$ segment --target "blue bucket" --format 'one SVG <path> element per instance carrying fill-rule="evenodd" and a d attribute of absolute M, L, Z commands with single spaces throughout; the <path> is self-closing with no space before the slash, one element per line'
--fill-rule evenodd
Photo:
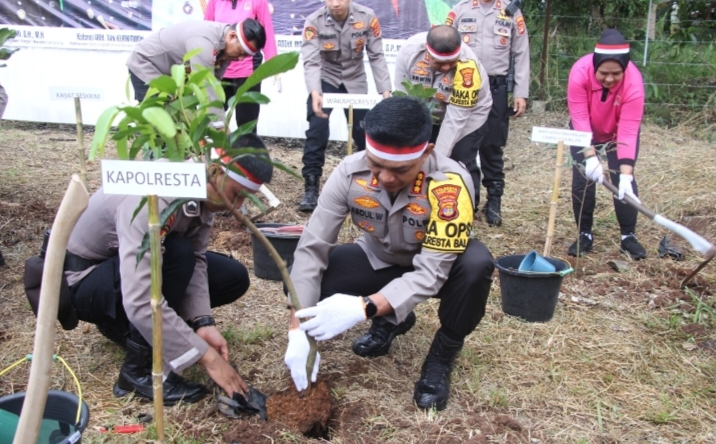
<path fill-rule="evenodd" d="M 538 252 L 534 250 L 527 254 L 520 264 L 518 268 L 519 271 L 528 272 L 542 272 L 551 273 L 556 271 L 556 267 L 542 256 L 537 253 Z"/>

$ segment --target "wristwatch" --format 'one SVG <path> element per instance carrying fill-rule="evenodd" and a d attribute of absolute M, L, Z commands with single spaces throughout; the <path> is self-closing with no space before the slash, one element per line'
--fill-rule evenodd
<path fill-rule="evenodd" d="M 195 332 L 199 329 L 203 327 L 210 326 L 215 326 L 216 322 L 212 316 L 204 315 L 206 316 L 200 316 L 193 319 L 189 322 L 189 324 Z"/>
<path fill-rule="evenodd" d="M 371 319 L 377 314 L 378 308 L 376 304 L 367 296 L 363 296 L 363 303 L 366 316 L 367 319 Z"/>

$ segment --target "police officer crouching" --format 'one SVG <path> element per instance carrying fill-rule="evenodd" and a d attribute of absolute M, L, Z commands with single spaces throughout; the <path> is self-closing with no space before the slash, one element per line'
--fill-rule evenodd
<path fill-rule="evenodd" d="M 474 330 L 484 315 L 495 261 L 486 246 L 469 235 L 473 219 L 473 185 L 470 175 L 459 163 L 436 151 L 430 140 L 433 119 L 426 105 L 412 97 L 391 97 L 377 104 L 365 117 L 366 150 L 345 158 L 329 177 L 295 252 L 291 278 L 303 309 L 291 314 L 285 360 L 298 391 L 307 388 L 308 334 L 320 341 L 328 340 L 369 319 L 373 322 L 368 332 L 353 343 L 353 352 L 363 357 L 375 357 L 388 354 L 392 341 L 412 328 L 416 321 L 413 308 L 434 296 L 440 300 L 438 315 L 441 325 L 435 335 L 414 390 L 414 400 L 420 408 L 442 410 L 447 404 L 453 363 L 463 346 L 464 338 Z M 364 234 L 355 243 L 336 245 L 338 234 L 347 215 Z M 320 354 L 310 377 L 315 382 L 320 361 Z M 299 325 L 299 317 L 311 319 Z"/>
<path fill-rule="evenodd" d="M 212 184 L 207 183 L 207 200 L 187 202 L 173 213 L 162 228 L 162 279 L 163 357 L 166 378 L 164 382 L 164 401 L 168 406 L 180 401 L 196 402 L 207 392 L 203 385 L 188 381 L 176 374 L 195 363 L 201 364 L 213 380 L 231 396 L 235 393 L 246 395 L 248 388 L 240 376 L 230 365 L 228 347 L 212 316 L 212 308 L 233 303 L 249 289 L 249 276 L 245 266 L 230 257 L 207 251 L 215 212 L 226 209 Z M 65 269 L 65 276 L 70 289 L 72 307 L 80 320 L 96 324 L 102 333 L 125 348 L 125 359 L 113 390 L 114 395 L 118 397 L 134 392 L 137 396 L 153 399 L 151 367 L 152 313 L 150 299 L 150 255 L 148 251 L 138 263 L 137 255 L 148 228 L 146 204 L 134 218 L 141 196 L 107 195 L 101 187 L 90 199 L 88 207 L 79 220 L 69 239 Z M 267 160 L 258 158 L 269 154 L 253 154 L 240 157 L 234 163 L 243 175 L 217 164 L 210 165 L 210 172 L 223 187 L 223 193 L 239 207 L 247 193 L 255 193 L 263 183 L 270 181 L 274 168 Z M 266 148 L 256 135 L 250 134 L 238 139 L 234 147 Z M 172 203 L 172 199 L 161 198 L 160 211 Z"/>

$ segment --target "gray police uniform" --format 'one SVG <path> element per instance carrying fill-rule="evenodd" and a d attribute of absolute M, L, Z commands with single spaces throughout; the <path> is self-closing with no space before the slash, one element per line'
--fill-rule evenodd
<path fill-rule="evenodd" d="M 166 27 L 149 35 L 136 45 L 128 60 L 127 64 L 135 91 L 135 99 L 139 101 L 143 100 L 148 88 L 146 84 L 152 80 L 162 75 L 171 75 L 171 67 L 176 64 L 184 64 L 183 57 L 187 52 L 197 49 L 202 50 L 189 60 L 189 68 L 200 66 L 207 68 L 214 67 L 216 77 L 220 79 L 230 63 L 228 60 L 216 66 L 217 59 L 225 49 L 225 38 L 230 29 L 230 25 L 208 21 L 190 21 Z M 210 112 L 218 119 L 212 124 L 216 127 L 223 127 L 225 113 L 222 108 L 210 108 Z M 212 102 L 219 99 L 212 87 L 207 90 Z"/>
<path fill-rule="evenodd" d="M 321 176 L 325 158 L 325 151 L 329 137 L 329 120 L 315 116 L 312 107 L 311 92 L 364 94 L 368 92 L 367 80 L 364 65 L 364 57 L 367 52 L 378 94 L 391 90 L 390 77 L 383 51 L 382 34 L 380 24 L 373 10 L 351 2 L 347 18 L 343 24 L 336 21 L 324 5 L 306 19 L 303 34 L 303 43 L 301 54 L 304 61 L 305 80 L 309 96 L 307 103 L 307 118 L 310 127 L 306 132 L 306 140 L 303 159 L 303 176 Z M 356 142 L 356 150 L 365 149 L 365 135 L 361 123 L 368 110 L 354 110 L 353 138 Z M 331 109 L 324 108 L 324 112 L 330 115 Z"/>
<path fill-rule="evenodd" d="M 487 123 L 483 129 L 484 135 L 479 151 L 482 171 L 484 175 L 483 183 L 488 190 L 488 195 L 495 193 L 500 196 L 504 187 L 504 175 L 503 148 L 507 141 L 510 111 L 508 107 L 508 73 L 510 65 L 510 59 L 514 56 L 514 97 L 527 99 L 529 95 L 530 69 L 529 44 L 527 29 L 522 13 L 518 9 L 511 18 L 505 14 L 505 8 L 510 4 L 510 0 L 495 0 L 490 4 L 481 4 L 479 0 L 464 0 L 456 5 L 449 14 L 446 23 L 458 29 L 465 44 L 469 45 L 486 68 L 493 98 L 493 104 Z"/>
<path fill-rule="evenodd" d="M 395 311 L 385 318 L 396 324 L 402 322 L 417 304 L 432 297 L 441 298 L 439 316 L 442 324 L 458 335 L 465 336 L 475 328 L 484 314 L 494 266 L 492 256 L 483 244 L 469 236 L 473 218 L 473 185 L 470 177 L 458 163 L 437 152 L 430 154 L 412 184 L 391 197 L 380 185 L 368 168 L 365 151 L 346 157 L 330 176 L 318 201 L 318 205 L 304 230 L 296 250 L 291 275 L 299 299 L 303 307 L 314 306 L 320 300 L 337 293 L 356 295 L 383 294 Z M 336 245 L 339 232 L 347 215 L 363 234 L 354 244 Z"/>
<path fill-rule="evenodd" d="M 480 175 L 476 160 L 477 149 L 481 135 L 478 131 L 486 121 L 492 105 L 492 97 L 487 84 L 487 72 L 470 48 L 463 44 L 460 49 L 458 65 L 445 74 L 438 72 L 431 72 L 426 49 L 427 32 L 413 35 L 400 49 L 396 61 L 394 85 L 397 90 L 406 91 L 402 83 L 406 80 L 414 84 L 418 83 L 430 88 L 436 88 L 437 92 L 431 100 L 433 116 L 438 119 L 433 129 L 433 137 L 431 141 L 436 143 L 435 150 L 463 163 L 471 174 L 475 186 L 475 190 L 479 190 L 479 181 Z"/>

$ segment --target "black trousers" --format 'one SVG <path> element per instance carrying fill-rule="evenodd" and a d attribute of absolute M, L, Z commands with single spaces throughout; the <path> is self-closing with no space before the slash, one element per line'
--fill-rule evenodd
<path fill-rule="evenodd" d="M 483 176 L 483 184 L 487 189 L 493 182 L 504 186 L 504 147 L 507 142 L 509 127 L 509 118 L 511 114 L 508 104 L 508 95 L 506 81 L 504 76 L 490 76 L 490 86 L 493 102 L 487 121 L 478 131 L 482 132 L 484 136 L 478 148 L 480 159 L 480 165 Z"/>
<path fill-rule="evenodd" d="M 574 216 L 580 232 L 591 233 L 593 226 L 593 216 L 596 203 L 596 183 L 587 179 L 582 168 L 579 168 L 579 164 L 584 165 L 583 147 L 570 146 L 570 151 L 574 161 L 572 180 L 572 200 Z M 614 198 L 614 206 L 617 219 L 622 235 L 627 235 L 635 232 L 638 212 L 635 208 Z M 615 143 L 609 143 L 606 150 L 609 173 L 611 182 L 618 186 L 620 170 Z M 638 189 L 635 177 L 632 183 L 633 193 L 638 196 Z M 637 137 L 636 155 L 635 160 L 638 156 L 639 146 L 639 137 Z M 593 141 L 594 145 L 602 143 Z"/>
<path fill-rule="evenodd" d="M 472 332 L 484 316 L 486 304 L 492 281 L 491 275 L 494 269 L 494 259 L 485 245 L 475 239 L 470 239 L 466 251 L 458 256 L 445 283 L 435 297 L 441 300 L 438 312 L 442 330 L 453 338 L 463 338 Z M 336 293 L 355 295 L 369 295 L 377 292 L 394 279 L 414 270 L 412 266 L 393 266 L 379 270 L 373 269 L 366 254 L 358 244 L 344 244 L 336 247 L 330 254 L 328 265 L 322 278 L 320 300 L 324 299 Z"/>
<path fill-rule="evenodd" d="M 474 184 L 475 196 L 474 208 L 477 210 L 479 202 L 480 178 L 481 177 L 480 168 L 477 163 L 477 150 L 484 135 L 480 128 L 467 135 L 458 141 L 454 146 L 450 157 L 454 160 L 461 162 L 470 174 Z M 430 143 L 435 143 L 438 137 L 441 125 L 433 125 Z"/>
<path fill-rule="evenodd" d="M 129 332 L 133 341 L 146 346 L 147 342 L 131 324 L 128 319 L 122 301 L 120 267 L 119 257 L 115 256 L 99 265 L 83 279 L 71 287 L 72 301 L 80 320 L 96 324 L 102 333 L 122 345 L 125 333 Z M 190 240 L 171 235 L 165 239 L 162 269 L 162 292 L 169 307 L 174 308 L 180 305 L 186 295 L 186 290 L 193 274 L 196 261 Z M 207 268 L 211 308 L 233 303 L 248 290 L 250 281 L 247 269 L 239 262 L 221 254 L 206 252 Z"/>
<path fill-rule="evenodd" d="M 135 96 L 135 100 L 141 102 L 145 97 L 148 91 L 149 85 L 142 80 L 137 76 L 130 70 L 129 72 L 130 76 L 130 80 L 134 90 Z"/>
<path fill-rule="evenodd" d="M 312 101 L 310 93 L 307 100 L 307 119 L 309 123 L 309 127 L 306 133 L 306 140 L 304 148 L 302 174 L 304 177 L 310 175 L 321 176 L 325 160 L 325 152 L 330 134 L 329 119 L 322 118 L 315 115 L 312 106 Z M 363 127 L 363 121 L 368 110 L 366 109 L 353 109 L 353 115 L 354 119 L 352 132 L 355 143 L 354 147 L 354 152 L 365 150 L 365 133 Z M 322 89 L 323 93 L 349 93 L 344 85 L 336 87 L 324 81 L 321 81 Z M 323 108 L 323 112 L 330 116 L 332 108 Z M 344 109 L 347 121 L 348 119 L 349 109 Z"/>
<path fill-rule="evenodd" d="M 260 105 L 255 103 L 242 103 L 237 105 L 234 112 L 237 125 L 240 129 L 242 125 L 252 121 L 258 120 L 260 111 Z M 223 78 L 222 82 L 227 101 L 224 106 L 225 111 L 227 108 L 228 100 L 235 95 L 238 89 L 246 82 L 247 78 L 233 78 L 235 79 Z M 260 83 L 248 89 L 248 91 L 257 92 L 261 93 L 261 83 Z M 257 132 L 257 124 L 252 131 L 255 135 Z"/>

